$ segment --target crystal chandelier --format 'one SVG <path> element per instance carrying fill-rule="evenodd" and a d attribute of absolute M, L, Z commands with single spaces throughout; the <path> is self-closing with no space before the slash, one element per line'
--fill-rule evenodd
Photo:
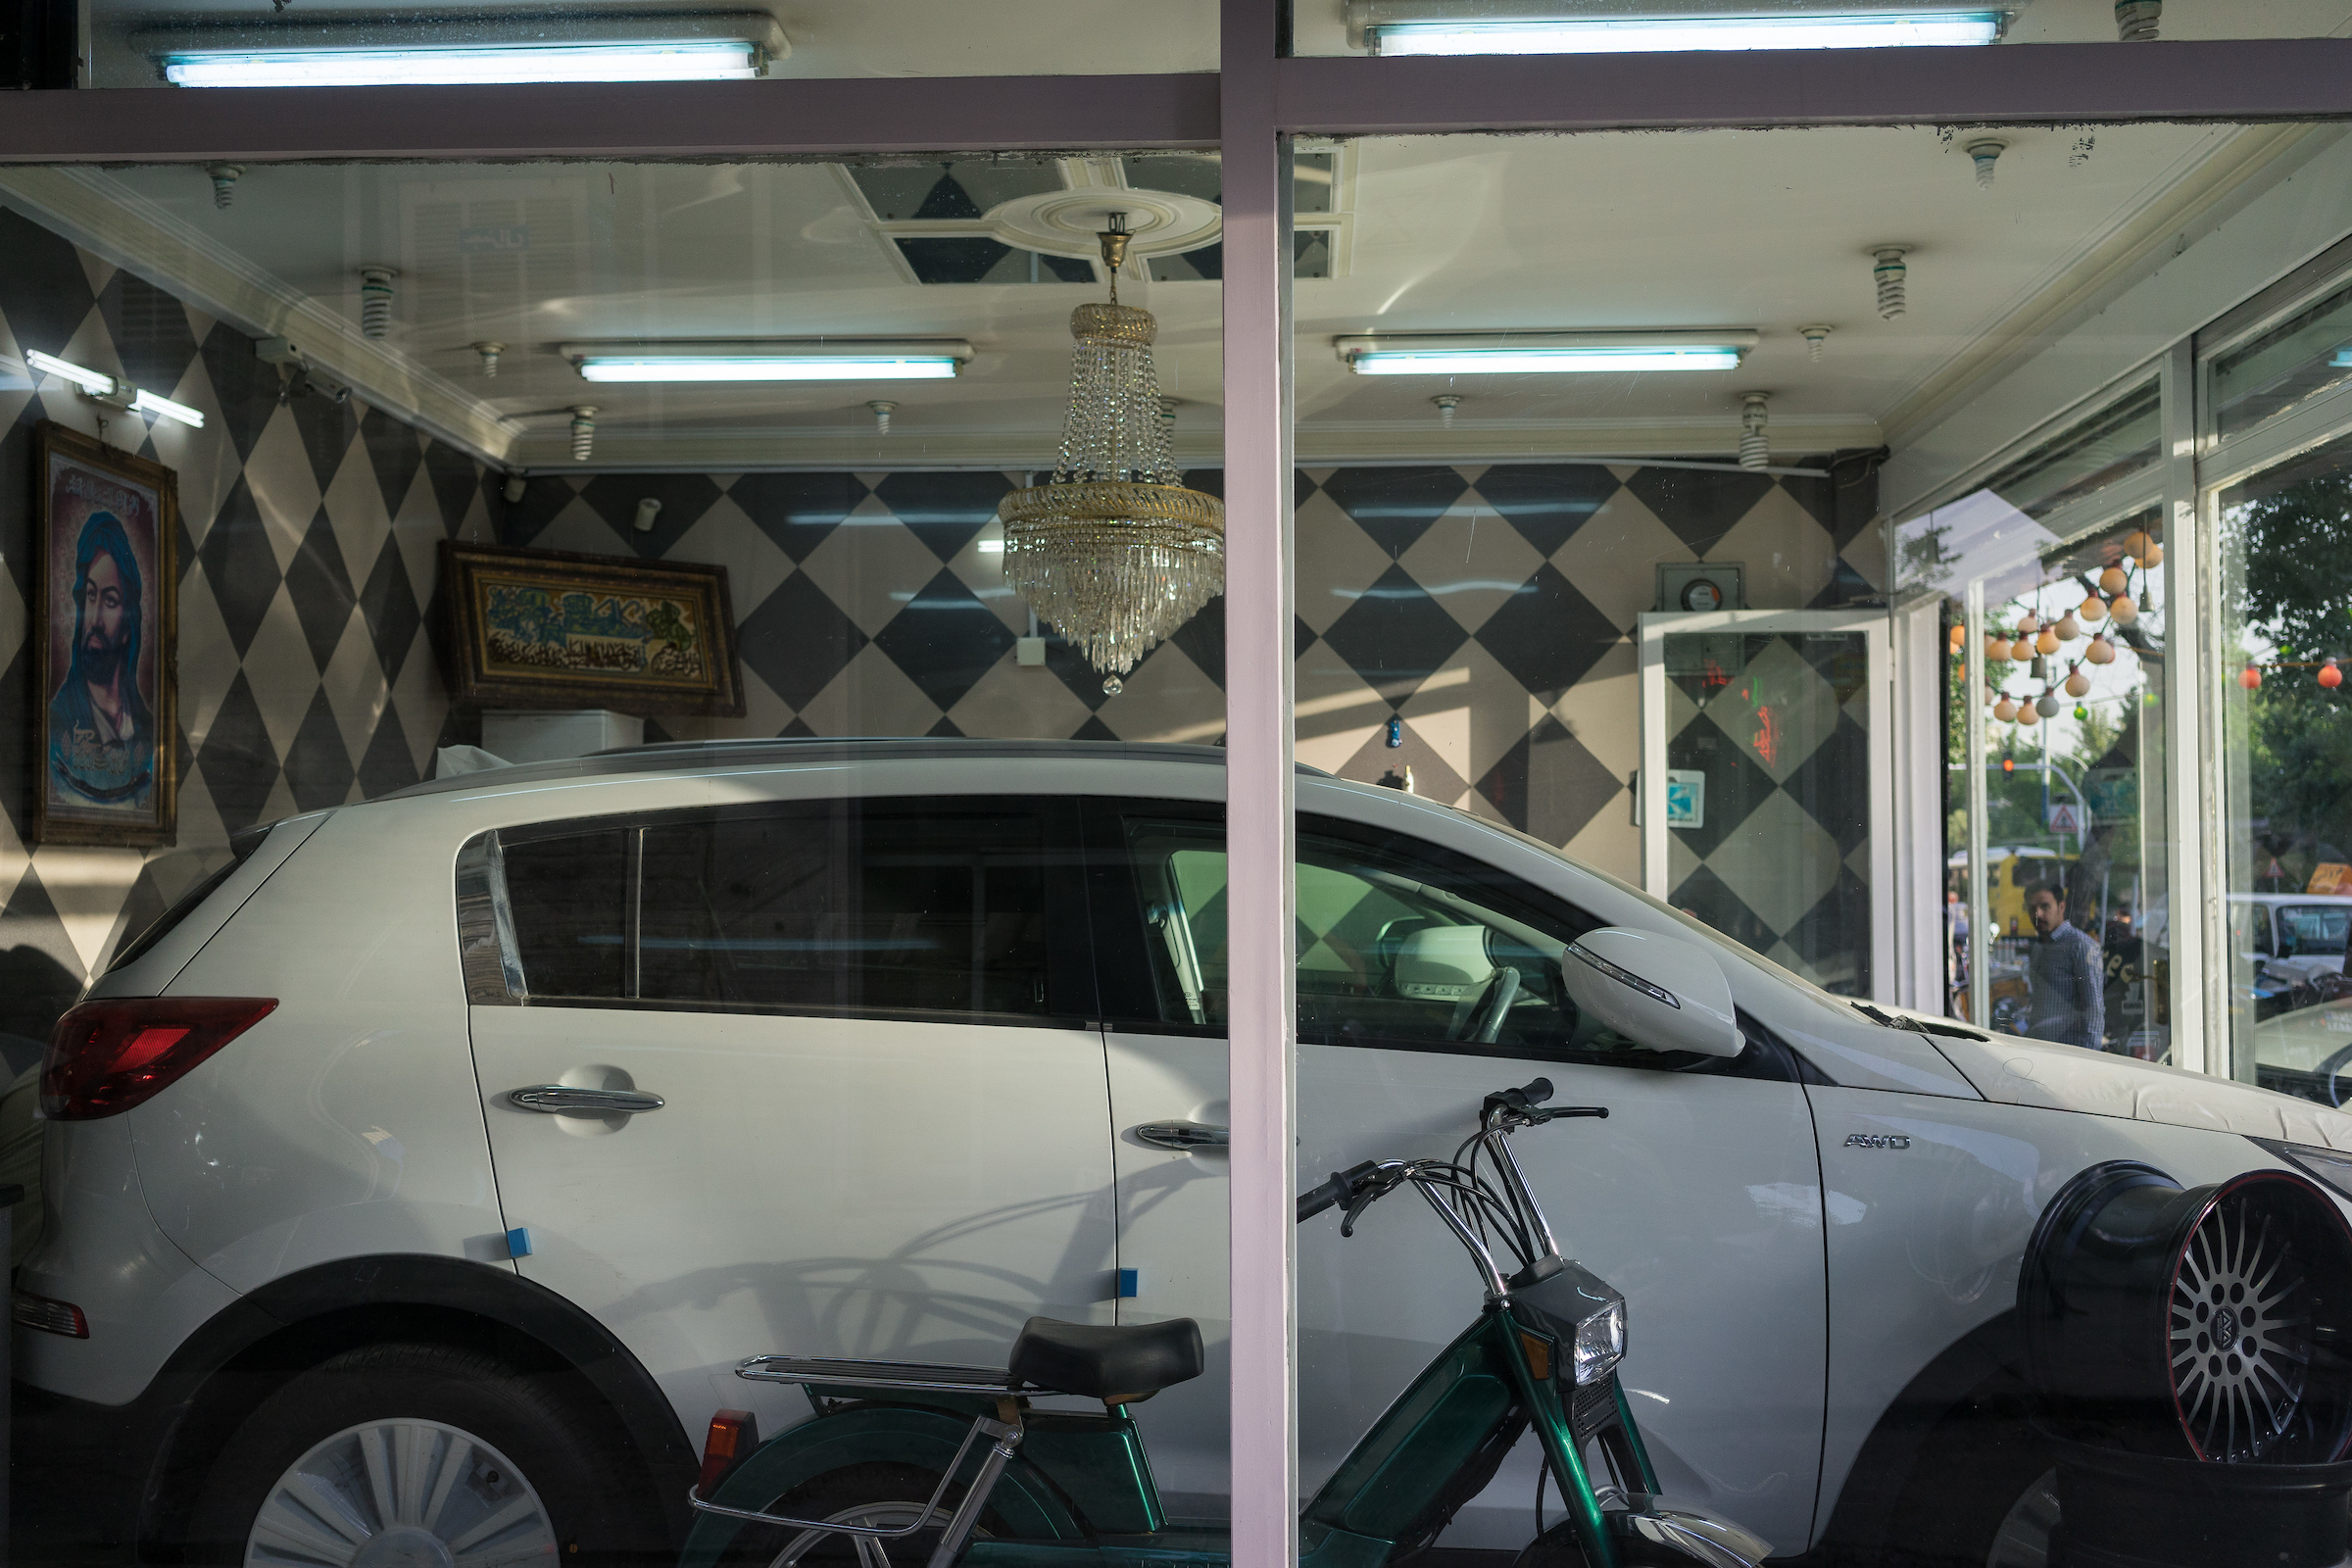
<path fill-rule="evenodd" d="M 1006 575 L 1023 600 L 1078 646 L 1113 695 L 1121 689 L 1119 677 L 1223 589 L 1223 509 L 1219 499 L 1181 485 L 1151 350 L 1157 326 L 1150 312 L 1117 304 L 1116 282 L 1130 237 L 1120 214 L 1100 239 L 1112 283 L 1109 303 L 1081 305 L 1072 313 L 1072 385 L 1059 462 L 1049 483 L 1011 493 L 1001 505 Z"/>

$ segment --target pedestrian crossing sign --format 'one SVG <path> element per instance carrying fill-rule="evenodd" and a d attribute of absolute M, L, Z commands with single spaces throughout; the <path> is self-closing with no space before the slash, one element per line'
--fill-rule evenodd
<path fill-rule="evenodd" d="M 2074 803 L 2051 803 L 2046 809 L 2046 825 L 2049 832 L 2056 834 L 2079 834 L 2082 828 L 2081 808 Z"/>

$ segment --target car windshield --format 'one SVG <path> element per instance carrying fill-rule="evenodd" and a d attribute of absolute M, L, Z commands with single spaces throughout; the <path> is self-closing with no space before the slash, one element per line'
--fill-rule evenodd
<path fill-rule="evenodd" d="M 2292 906 L 2279 909 L 2278 916 L 2281 956 L 2344 956 L 2346 949 L 2347 932 L 2352 930 L 2352 906 Z"/>

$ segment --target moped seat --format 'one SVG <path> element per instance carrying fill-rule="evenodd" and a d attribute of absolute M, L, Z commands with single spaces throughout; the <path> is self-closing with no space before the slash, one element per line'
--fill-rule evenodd
<path fill-rule="evenodd" d="M 1198 1377 L 1203 1369 L 1203 1345 L 1197 1323 L 1188 1317 L 1151 1325 L 1085 1325 L 1032 1316 L 1011 1348 L 1007 1370 L 1014 1379 L 1033 1386 L 1103 1400 L 1107 1404 L 1134 1403 L 1169 1386 Z"/>

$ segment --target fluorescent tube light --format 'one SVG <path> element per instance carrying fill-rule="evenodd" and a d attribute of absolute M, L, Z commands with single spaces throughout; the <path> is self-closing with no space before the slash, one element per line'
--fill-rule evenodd
<path fill-rule="evenodd" d="M 132 404 L 133 410 L 155 416 L 169 417 L 194 428 L 202 428 L 205 421 L 202 413 L 187 406 L 143 390 L 138 390 Z"/>
<path fill-rule="evenodd" d="M 1550 54 L 1986 45 L 1996 42 L 2003 28 L 1999 12 L 1985 12 L 1747 17 L 1626 17 L 1481 22 L 1449 21 L 1387 23 L 1373 29 L 1378 54 L 1390 56 Z"/>
<path fill-rule="evenodd" d="M 1701 349 L 1502 351 L 1372 351 L 1352 357 L 1350 365 L 1358 374 L 1470 374 L 1581 372 L 1593 373 L 1664 370 L 1726 370 L 1738 368 L 1741 359 L 1737 349 Z"/>
<path fill-rule="evenodd" d="M 714 357 L 627 358 L 595 356 L 579 361 L 579 372 L 585 380 L 605 382 L 737 382 L 892 380 L 954 378 L 958 368 L 955 359 L 944 357 L 863 358 Z"/>
<path fill-rule="evenodd" d="M 953 379 L 973 354 L 969 344 L 959 341 L 836 342 L 643 343 L 563 344 L 559 352 L 574 362 L 583 379 L 599 382 L 743 382 Z"/>
<path fill-rule="evenodd" d="M 562 12 L 484 9 L 460 18 L 349 14 L 298 21 L 278 19 L 263 24 L 228 22 L 137 26 L 129 34 L 131 45 L 152 58 L 165 80 L 191 87 L 342 86 L 731 79 L 763 75 L 770 62 L 790 55 L 790 44 L 772 15 L 764 11 Z"/>
<path fill-rule="evenodd" d="M 1482 335 L 1400 334 L 1343 337 L 1334 343 L 1341 359 L 1357 374 L 1397 375 L 1543 373 L 1614 373 L 1737 369 L 1758 336 L 1751 330 L 1740 329 L 1714 332 L 1593 333 L 1512 333 Z"/>
<path fill-rule="evenodd" d="M 344 86 L 743 79 L 763 74 L 759 48 L 746 40 L 709 42 L 446 47 L 256 50 L 172 53 L 163 57 L 163 73 L 168 81 L 187 87 Z"/>
<path fill-rule="evenodd" d="M 29 368 L 74 383 L 84 395 L 116 407 L 122 407 L 156 417 L 168 417 L 194 428 L 203 428 L 206 419 L 200 411 L 132 386 L 112 375 L 75 365 L 37 351 L 27 351 L 24 356 Z"/>
<path fill-rule="evenodd" d="M 37 351 L 28 351 L 24 355 L 27 365 L 34 369 L 74 382 L 85 391 L 93 393 L 113 393 L 118 382 L 114 376 L 80 367 Z"/>

